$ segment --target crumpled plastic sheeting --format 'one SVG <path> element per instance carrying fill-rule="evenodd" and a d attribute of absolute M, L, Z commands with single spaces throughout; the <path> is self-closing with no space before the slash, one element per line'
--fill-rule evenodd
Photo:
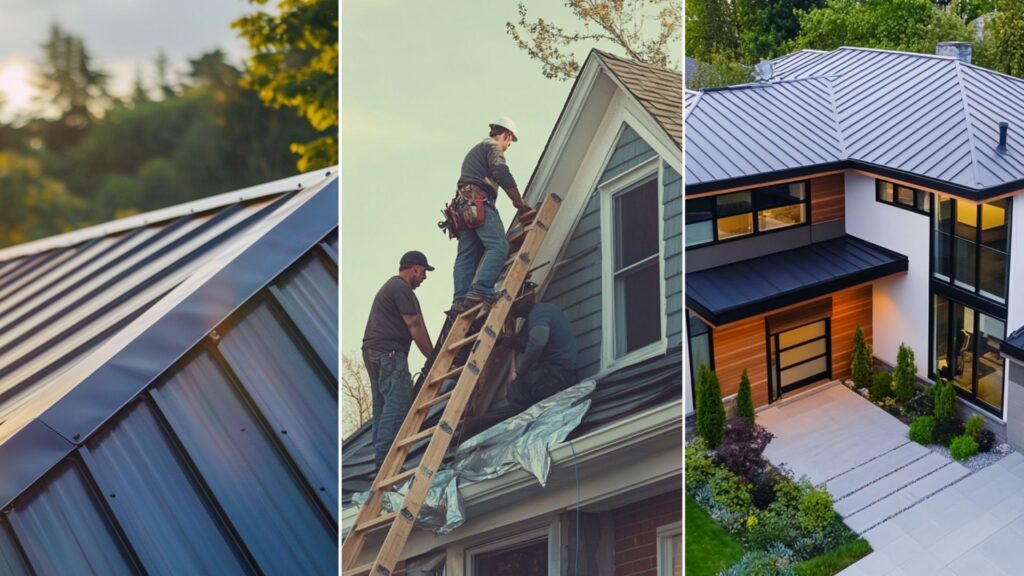
<path fill-rule="evenodd" d="M 545 487 L 550 467 L 550 448 L 564 441 L 580 423 L 590 406 L 589 396 L 597 386 L 595 380 L 587 380 L 539 402 L 521 413 L 493 426 L 462 443 L 454 454 L 453 465 L 443 468 L 436 473 L 416 522 L 417 526 L 445 535 L 466 521 L 458 485 L 499 477 L 519 466 L 531 474 Z M 398 509 L 412 480 L 383 495 L 383 509 L 387 513 Z M 360 506 L 368 500 L 370 491 L 353 495 L 353 503 Z"/>

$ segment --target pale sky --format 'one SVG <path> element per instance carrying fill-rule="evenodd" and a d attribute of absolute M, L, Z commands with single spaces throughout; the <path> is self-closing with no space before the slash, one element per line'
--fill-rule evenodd
<path fill-rule="evenodd" d="M 539 65 L 518 49 L 506 31 L 505 22 L 517 19 L 517 1 L 450 0 L 443 2 L 400 2 L 396 0 L 344 0 L 342 8 L 342 252 L 342 353 L 358 358 L 368 312 L 377 289 L 397 271 L 400 255 L 409 250 L 422 250 L 436 269 L 416 291 L 431 338 L 435 340 L 453 293 L 452 267 L 457 245 L 437 229 L 441 208 L 453 196 L 465 152 L 487 135 L 488 124 L 499 116 L 510 116 L 518 124 L 519 138 L 505 156 L 523 193 L 573 83 L 544 79 Z M 527 2 L 532 14 L 534 4 L 550 11 L 537 14 L 568 26 L 572 16 L 560 2 Z M 506 227 L 514 210 L 506 196 L 499 191 L 498 209 Z M 410 355 L 410 369 L 415 374 L 425 361 L 414 345 Z M 582 46 L 577 52 L 584 57 L 591 46 Z M 615 52 L 613 45 L 593 46 Z"/>
<path fill-rule="evenodd" d="M 233 64 L 240 65 L 248 53 L 247 45 L 236 36 L 229 23 L 243 14 L 255 11 L 256 7 L 243 0 L 0 0 L 0 90 L 8 102 L 0 112 L 0 119 L 10 120 L 12 115 L 26 110 L 33 90 L 30 85 L 31 73 L 42 54 L 40 46 L 47 39 L 50 25 L 55 21 L 64 29 L 84 39 L 96 65 L 113 76 L 110 88 L 115 95 L 126 96 L 130 90 L 136 68 L 142 66 L 144 79 L 150 84 L 154 82 L 153 60 L 162 48 L 167 54 L 175 72 L 187 70 L 186 60 L 216 48 L 222 49 Z"/>

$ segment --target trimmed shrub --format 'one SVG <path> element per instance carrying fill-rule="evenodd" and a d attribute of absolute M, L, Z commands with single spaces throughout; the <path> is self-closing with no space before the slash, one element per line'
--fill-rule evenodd
<path fill-rule="evenodd" d="M 934 442 L 948 447 L 953 439 L 957 436 L 964 434 L 964 423 L 962 419 L 957 418 L 953 418 L 949 420 L 936 422 L 933 437 Z"/>
<path fill-rule="evenodd" d="M 914 360 L 914 354 L 911 348 L 901 343 L 898 353 L 896 367 L 893 376 L 893 395 L 898 402 L 904 403 L 910 400 L 914 395 L 914 387 L 915 375 L 917 370 Z"/>
<path fill-rule="evenodd" d="M 685 483 L 687 491 L 693 491 L 708 484 L 713 476 L 715 467 L 713 459 L 708 453 L 707 444 L 702 438 L 697 438 L 688 444 L 684 449 L 685 471 Z"/>
<path fill-rule="evenodd" d="M 716 458 L 718 462 L 732 472 L 751 482 L 761 475 L 766 465 L 762 455 L 767 446 L 774 436 L 763 427 L 755 424 L 746 418 L 738 417 L 728 421 L 723 439 L 716 451 Z"/>
<path fill-rule="evenodd" d="M 937 377 L 934 394 L 934 402 L 935 408 L 934 415 L 937 421 L 941 422 L 950 420 L 953 416 L 955 411 L 955 403 L 956 393 L 951 382 L 944 380 L 940 377 Z"/>
<path fill-rule="evenodd" d="M 802 494 L 799 504 L 799 522 L 805 533 L 810 534 L 821 532 L 832 523 L 835 516 L 831 494 L 825 488 L 814 488 Z"/>
<path fill-rule="evenodd" d="M 716 467 L 715 472 L 710 482 L 710 486 L 713 493 L 714 500 L 730 512 L 747 514 L 753 503 L 749 492 L 750 485 L 738 476 L 723 468 Z"/>
<path fill-rule="evenodd" d="M 755 420 L 755 413 L 751 393 L 751 386 L 746 368 L 742 372 L 736 400 L 736 416 L 743 418 L 747 418 L 752 424 Z"/>
<path fill-rule="evenodd" d="M 956 461 L 965 461 L 978 452 L 978 446 L 975 440 L 971 436 L 964 434 L 954 438 L 950 444 L 950 454 Z"/>
<path fill-rule="evenodd" d="M 776 500 L 766 509 L 756 514 L 756 522 L 752 524 L 743 539 L 746 548 L 760 549 L 764 550 L 776 544 L 784 544 L 796 542 L 801 533 L 798 513 L 794 508 L 781 500 Z"/>
<path fill-rule="evenodd" d="M 965 424 L 965 434 L 977 440 L 979 434 L 984 427 L 984 417 L 979 414 L 974 414 L 968 418 Z"/>
<path fill-rule="evenodd" d="M 906 415 L 912 418 L 917 418 L 923 416 L 934 416 L 934 398 L 933 393 L 934 387 L 928 387 L 925 391 L 917 393 L 905 406 L 905 411 Z"/>
<path fill-rule="evenodd" d="M 886 372 L 880 372 L 873 375 L 871 381 L 871 386 L 869 392 L 870 399 L 877 402 L 889 397 L 892 395 L 892 379 L 890 374 Z"/>
<path fill-rule="evenodd" d="M 697 397 L 696 412 L 696 426 L 698 434 L 705 440 L 709 448 L 714 449 L 722 439 L 725 429 L 725 411 L 722 401 L 720 385 L 716 375 L 707 366 L 702 364 L 699 369 L 698 384 L 696 392 Z"/>
<path fill-rule="evenodd" d="M 994 447 L 996 440 L 994 432 L 988 429 L 983 428 L 979 433 L 977 439 L 978 448 L 980 452 L 990 452 Z"/>
<path fill-rule="evenodd" d="M 923 445 L 932 444 L 934 436 L 935 420 L 933 416 L 921 416 L 912 422 L 909 429 L 908 437 L 913 441 Z"/>
<path fill-rule="evenodd" d="M 872 360 L 870 347 L 867 344 L 862 329 L 858 325 L 854 337 L 854 345 L 851 357 L 851 378 L 857 388 L 867 388 L 871 383 Z"/>

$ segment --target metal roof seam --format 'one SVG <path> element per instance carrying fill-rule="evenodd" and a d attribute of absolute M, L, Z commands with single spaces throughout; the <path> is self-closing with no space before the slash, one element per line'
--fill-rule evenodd
<path fill-rule="evenodd" d="M 954 60 L 953 65 L 956 71 L 957 81 L 961 103 L 962 112 L 965 120 L 970 147 L 972 174 L 975 184 L 979 186 L 983 184 L 978 169 L 978 161 L 975 149 L 975 140 L 970 120 L 969 109 L 970 105 L 966 96 L 965 85 L 962 74 L 959 60 Z"/>

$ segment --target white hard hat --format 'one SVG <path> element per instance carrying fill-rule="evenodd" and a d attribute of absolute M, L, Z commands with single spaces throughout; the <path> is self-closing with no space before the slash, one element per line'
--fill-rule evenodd
<path fill-rule="evenodd" d="M 498 127 L 506 129 L 512 133 L 513 141 L 518 141 L 516 124 L 514 122 L 511 118 L 502 116 L 504 117 L 500 117 L 489 125 L 491 128 Z"/>

